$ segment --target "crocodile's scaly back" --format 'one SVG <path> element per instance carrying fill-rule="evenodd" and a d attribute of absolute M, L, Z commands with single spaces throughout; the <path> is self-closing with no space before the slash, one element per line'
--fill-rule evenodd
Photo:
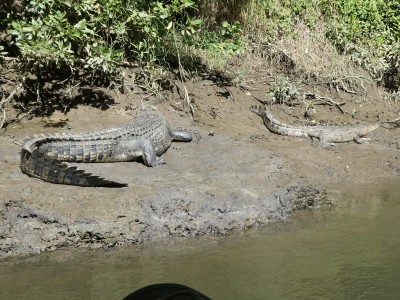
<path fill-rule="evenodd" d="M 187 130 L 172 130 L 167 122 L 159 112 L 142 112 L 129 123 L 102 130 L 69 135 L 65 134 L 55 134 L 35 136 L 25 142 L 21 153 L 21 170 L 28 175 L 50 182 L 86 186 L 124 186 L 124 185 L 97 177 L 73 167 L 69 167 L 61 161 L 76 162 L 112 162 L 137 160 L 140 156 L 148 166 L 154 166 L 164 163 L 158 156 L 164 153 L 168 148 L 173 140 L 186 141 L 191 141 L 192 137 Z"/>
<path fill-rule="evenodd" d="M 150 112 L 142 112 L 129 123 L 97 131 L 93 131 L 76 134 L 50 134 L 46 135 L 44 134 L 35 136 L 29 139 L 24 143 L 23 148 L 29 151 L 33 151 L 34 148 L 49 142 L 69 142 L 73 141 L 78 142 L 108 140 L 117 141 L 128 137 L 143 137 L 153 139 L 159 145 L 165 145 L 170 138 L 170 132 L 172 131 L 168 123 L 160 113 L 154 111 Z"/>

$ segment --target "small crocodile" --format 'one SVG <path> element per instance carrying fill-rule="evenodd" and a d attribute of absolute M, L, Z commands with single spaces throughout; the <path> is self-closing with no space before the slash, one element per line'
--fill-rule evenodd
<path fill-rule="evenodd" d="M 188 142 L 192 140 L 192 134 L 186 130 L 173 130 L 163 116 L 159 112 L 152 111 L 148 112 L 141 112 L 129 123 L 98 131 L 87 132 L 76 134 L 53 134 L 36 136 L 26 139 L 21 152 L 21 171 L 30 176 L 52 183 L 87 186 L 122 187 L 128 184 L 107 180 L 70 166 L 62 162 L 111 162 L 132 161 L 142 158 L 144 163 L 148 166 L 155 166 L 166 163 L 159 156 L 165 152 L 173 141 L 183 141 Z"/>
<path fill-rule="evenodd" d="M 366 123 L 349 126 L 293 126 L 282 123 L 273 117 L 272 113 L 267 107 L 257 106 L 251 106 L 251 111 L 262 117 L 265 125 L 270 131 L 277 134 L 296 137 L 311 138 L 311 139 L 316 138 L 321 142 L 326 144 L 329 143 L 337 143 L 353 141 L 360 144 L 369 142 L 370 138 L 365 138 L 363 137 L 377 128 L 380 125 L 376 123 Z"/>

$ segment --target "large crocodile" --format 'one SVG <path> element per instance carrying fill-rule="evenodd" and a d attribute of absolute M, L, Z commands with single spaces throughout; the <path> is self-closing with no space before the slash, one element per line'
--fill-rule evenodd
<path fill-rule="evenodd" d="M 141 158 L 147 166 L 154 166 L 166 163 L 159 156 L 167 150 L 173 140 L 182 141 L 192 141 L 192 134 L 186 130 L 173 130 L 161 114 L 155 111 L 141 112 L 129 123 L 98 131 L 75 134 L 51 134 L 31 137 L 25 141 L 21 153 L 21 171 L 30 176 L 54 183 L 84 186 L 96 186 L 119 187 L 126 186 L 126 184 L 107 180 L 70 166 L 61 162 L 109 162 L 132 161 Z"/>
<path fill-rule="evenodd" d="M 257 106 L 251 106 L 251 111 L 262 117 L 265 125 L 270 131 L 277 134 L 296 137 L 311 138 L 311 139 L 316 138 L 323 143 L 336 143 L 353 141 L 360 144 L 369 142 L 370 138 L 364 138 L 365 135 L 378 128 L 379 124 L 375 123 L 366 123 L 347 126 L 293 126 L 282 123 L 273 117 L 272 113 L 267 107 Z"/>

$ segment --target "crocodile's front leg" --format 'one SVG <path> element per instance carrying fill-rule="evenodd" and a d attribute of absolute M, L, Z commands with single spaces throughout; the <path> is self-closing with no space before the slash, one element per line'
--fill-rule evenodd
<path fill-rule="evenodd" d="M 152 167 L 166 163 L 162 158 L 158 157 L 157 158 L 156 152 L 153 145 L 151 141 L 146 139 L 141 144 L 143 153 L 142 156 L 144 162 L 147 166 L 151 166 Z"/>
<path fill-rule="evenodd" d="M 307 134 L 310 138 L 312 140 L 317 139 L 321 142 L 324 142 L 324 137 L 323 133 L 319 130 L 318 130 L 310 129 L 312 130 L 307 130 Z"/>
<path fill-rule="evenodd" d="M 152 143 L 150 140 L 142 138 L 138 139 L 124 140 L 119 142 L 116 148 L 115 161 L 132 161 L 136 160 L 142 156 L 145 165 L 153 167 L 158 165 L 165 164 L 165 161 L 161 158 L 157 157 L 156 152 Z"/>
<path fill-rule="evenodd" d="M 335 144 L 331 142 L 325 132 L 318 130 L 312 129 L 314 130 L 309 130 L 307 133 L 312 140 L 315 138 L 319 140 L 319 142 L 322 147 L 322 148 L 327 149 L 333 146 L 335 146 Z"/>

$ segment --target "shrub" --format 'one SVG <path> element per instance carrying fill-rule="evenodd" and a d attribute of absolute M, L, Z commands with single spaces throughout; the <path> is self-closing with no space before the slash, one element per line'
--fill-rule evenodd
<path fill-rule="evenodd" d="M 95 0 L 51 0 L 29 1 L 25 0 L 22 4 L 27 9 L 22 11 L 9 10 L 9 17 L 5 22 L 8 26 L 8 31 L 14 38 L 13 42 L 26 68 L 32 70 L 37 67 L 53 66 L 74 68 L 80 66 L 86 69 L 90 72 L 97 71 L 104 75 L 114 75 L 122 61 L 134 61 L 146 65 L 157 60 L 161 62 L 171 47 L 171 24 L 183 37 L 192 34 L 197 30 L 201 20 L 191 18 L 187 11 L 194 8 L 194 2 L 189 0 L 177 0 L 165 3 L 157 1 Z"/>

